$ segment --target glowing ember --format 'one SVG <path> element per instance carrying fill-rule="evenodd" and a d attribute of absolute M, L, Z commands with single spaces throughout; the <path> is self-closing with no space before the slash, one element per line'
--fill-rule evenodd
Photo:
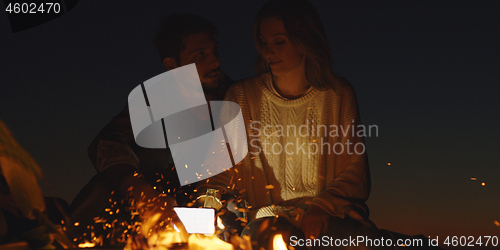
<path fill-rule="evenodd" d="M 78 247 L 81 248 L 86 248 L 95 247 L 95 243 L 87 242 L 83 243 L 78 244 Z"/>
<path fill-rule="evenodd" d="M 217 224 L 218 228 L 223 229 L 225 229 L 225 227 L 223 223 L 221 218 L 219 217 L 217 217 Z"/>
<path fill-rule="evenodd" d="M 281 234 L 278 234 L 274 236 L 273 241 L 273 250 L 287 250 L 287 247 L 285 243 Z"/>
<path fill-rule="evenodd" d="M 485 186 L 485 183 L 484 182 L 480 185 Z"/>
<path fill-rule="evenodd" d="M 390 166 L 392 164 L 389 162 L 386 164 Z"/>
<path fill-rule="evenodd" d="M 474 181 L 477 179 L 474 177 L 472 177 L 471 180 Z"/>
<path fill-rule="evenodd" d="M 499 222 L 495 220 L 494 223 L 495 225 L 500 227 L 500 222 Z"/>
<path fill-rule="evenodd" d="M 197 234 L 194 234 L 189 237 L 188 241 L 188 245 L 190 250 L 232 250 L 234 249 L 232 245 L 223 241 L 218 238 L 214 236 L 205 236 Z"/>

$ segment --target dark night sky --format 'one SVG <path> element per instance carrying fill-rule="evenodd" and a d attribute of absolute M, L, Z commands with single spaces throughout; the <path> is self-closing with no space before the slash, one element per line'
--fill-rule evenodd
<path fill-rule="evenodd" d="M 380 227 L 403 233 L 446 236 L 500 235 L 500 227 L 495 226 L 494 221 L 500 221 L 500 137 L 498 109 L 500 103 L 497 99 L 500 81 L 500 1 L 311 1 L 321 15 L 333 54 L 336 71 L 351 82 L 356 90 L 363 124 L 379 126 L 379 135 L 367 139 L 372 181 L 372 191 L 368 203 L 373 221 Z M 165 71 L 150 41 L 160 18 L 171 13 L 186 12 L 198 14 L 212 21 L 218 27 L 222 69 L 235 80 L 253 75 L 253 64 L 256 54 L 251 35 L 254 16 L 265 1 L 182 1 L 83 1 L 63 16 L 45 24 L 17 33 L 12 33 L 5 11 L 0 14 L 0 117 L 12 131 L 17 140 L 30 152 L 42 168 L 51 187 L 45 189 L 45 195 L 62 197 L 70 202 L 95 172 L 86 154 L 86 148 L 101 128 L 126 105 L 129 92 L 142 82 Z"/>

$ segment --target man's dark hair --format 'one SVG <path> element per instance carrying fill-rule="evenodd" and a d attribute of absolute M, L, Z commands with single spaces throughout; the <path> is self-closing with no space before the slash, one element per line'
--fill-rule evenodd
<path fill-rule="evenodd" d="M 165 57 L 173 57 L 179 65 L 180 62 L 180 53 L 185 49 L 185 45 L 183 41 L 189 35 L 201 32 L 207 32 L 217 36 L 217 31 L 215 25 L 211 22 L 197 15 L 184 13 L 180 14 L 173 14 L 161 19 L 159 32 L 153 37 L 153 43 L 159 53 L 162 63 Z"/>

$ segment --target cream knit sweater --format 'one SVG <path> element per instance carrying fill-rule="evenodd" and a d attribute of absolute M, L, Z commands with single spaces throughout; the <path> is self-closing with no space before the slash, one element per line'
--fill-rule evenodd
<path fill-rule="evenodd" d="M 370 188 L 370 178 L 366 155 L 364 149 L 363 138 L 357 136 L 360 122 L 355 94 L 350 84 L 345 80 L 338 83 L 334 89 L 320 91 L 311 87 L 301 98 L 291 100 L 281 97 L 273 87 L 270 74 L 265 74 L 259 77 L 245 79 L 233 85 L 227 92 L 225 100 L 238 103 L 242 110 L 247 136 L 249 154 L 235 167 L 211 178 L 204 184 L 200 186 L 200 190 L 207 188 L 216 188 L 222 193 L 231 192 L 238 193 L 245 198 L 250 206 L 250 218 L 260 208 L 273 205 L 281 205 L 289 207 L 300 207 L 305 210 L 310 203 L 320 206 L 333 216 L 343 217 L 352 209 L 364 218 L 368 218 L 368 209 L 364 203 L 368 197 Z"/>

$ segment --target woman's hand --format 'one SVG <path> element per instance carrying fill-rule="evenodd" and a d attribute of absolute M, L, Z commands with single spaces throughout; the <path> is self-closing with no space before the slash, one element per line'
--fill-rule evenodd
<path fill-rule="evenodd" d="M 329 226 L 330 216 L 327 212 L 317 205 L 311 204 L 305 213 L 302 219 L 301 225 L 301 229 L 305 235 L 306 239 L 318 239 L 321 233 L 325 234 L 327 231 Z"/>

